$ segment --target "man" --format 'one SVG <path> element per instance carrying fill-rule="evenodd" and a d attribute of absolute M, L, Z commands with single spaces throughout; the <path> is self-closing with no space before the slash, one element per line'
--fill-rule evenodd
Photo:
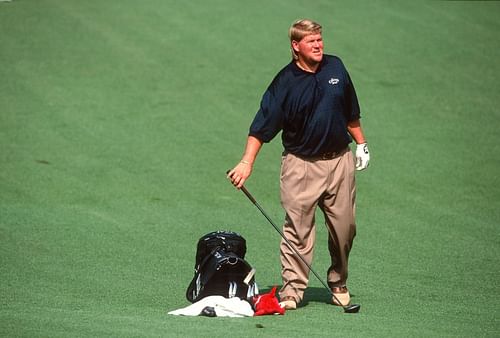
<path fill-rule="evenodd" d="M 282 205 L 286 213 L 283 231 L 286 237 L 304 257 L 308 263 L 312 263 L 315 238 L 315 211 L 317 206 L 323 211 L 329 234 L 328 245 L 331 261 L 327 276 L 328 283 L 337 299 L 331 299 L 335 305 L 349 305 L 350 295 L 346 285 L 348 274 L 348 258 L 356 231 L 355 220 L 355 169 L 362 170 L 368 166 L 369 154 L 365 137 L 360 124 L 360 109 L 351 79 L 341 60 L 335 56 L 323 54 L 322 28 L 320 24 L 306 19 L 296 21 L 290 28 L 289 33 L 293 60 L 278 73 L 263 96 L 260 107 L 251 125 L 244 154 L 240 162 L 228 173 L 228 177 L 237 188 L 241 188 L 251 174 L 254 162 L 263 143 L 270 142 L 281 130 L 284 149 L 281 166 L 280 188 Z M 288 309 L 295 309 L 302 300 L 308 281 L 309 271 L 282 239 L 280 247 L 283 285 L 279 293 L 282 306 Z M 356 143 L 356 161 L 348 146 L 353 138 Z"/>

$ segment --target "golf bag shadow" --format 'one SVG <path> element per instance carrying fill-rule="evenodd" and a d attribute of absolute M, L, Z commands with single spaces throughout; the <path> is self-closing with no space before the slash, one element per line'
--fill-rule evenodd
<path fill-rule="evenodd" d="M 226 231 L 216 231 L 207 234 L 200 238 L 197 245 L 196 259 L 194 276 L 186 291 L 186 298 L 193 303 L 198 301 L 207 296 L 218 295 L 227 298 L 238 297 L 242 299 L 247 300 L 258 294 L 258 288 L 254 277 L 255 271 L 244 258 L 246 253 L 246 241 L 242 236 L 234 232 Z"/>

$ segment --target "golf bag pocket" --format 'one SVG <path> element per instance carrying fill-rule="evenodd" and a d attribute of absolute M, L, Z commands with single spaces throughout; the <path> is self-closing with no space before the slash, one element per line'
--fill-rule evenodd
<path fill-rule="evenodd" d="M 237 234 L 230 232 L 224 232 L 218 231 L 207 235 L 201 238 L 198 244 L 197 259 L 194 276 L 186 291 L 186 298 L 191 302 L 196 302 L 207 296 L 219 295 L 227 298 L 238 297 L 241 299 L 247 300 L 258 294 L 258 288 L 254 277 L 255 271 L 244 258 L 245 250 L 246 252 L 245 240 Z M 206 247 L 203 243 L 210 243 L 212 251 L 208 251 Z M 235 248 L 244 248 L 244 250 L 231 250 Z M 199 253 L 205 251 L 205 257 Z M 226 241 L 229 236 L 231 241 Z M 219 240 L 211 237 L 219 237 Z M 227 242 L 231 243 L 228 247 Z"/>

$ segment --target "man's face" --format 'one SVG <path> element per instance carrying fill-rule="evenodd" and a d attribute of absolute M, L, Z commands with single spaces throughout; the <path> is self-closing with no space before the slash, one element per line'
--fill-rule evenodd
<path fill-rule="evenodd" d="M 311 34 L 306 36 L 299 41 L 292 41 L 292 46 L 297 54 L 299 55 L 299 60 L 306 62 L 308 64 L 316 64 L 322 61 L 323 53 L 323 42 L 321 34 Z"/>

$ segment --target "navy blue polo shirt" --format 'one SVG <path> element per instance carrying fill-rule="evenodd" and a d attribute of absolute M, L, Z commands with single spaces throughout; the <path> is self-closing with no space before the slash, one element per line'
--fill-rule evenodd
<path fill-rule="evenodd" d="M 301 156 L 317 156 L 328 152 L 339 151 L 345 148 L 352 140 L 347 130 L 347 123 L 360 118 L 360 110 L 355 90 L 349 75 L 340 58 L 330 55 L 324 55 L 316 73 L 307 72 L 299 68 L 293 61 L 282 69 L 275 77 L 267 89 L 262 98 L 260 107 L 250 127 L 249 135 L 257 138 L 263 142 L 269 142 L 282 130 L 282 141 L 285 151 Z"/>

